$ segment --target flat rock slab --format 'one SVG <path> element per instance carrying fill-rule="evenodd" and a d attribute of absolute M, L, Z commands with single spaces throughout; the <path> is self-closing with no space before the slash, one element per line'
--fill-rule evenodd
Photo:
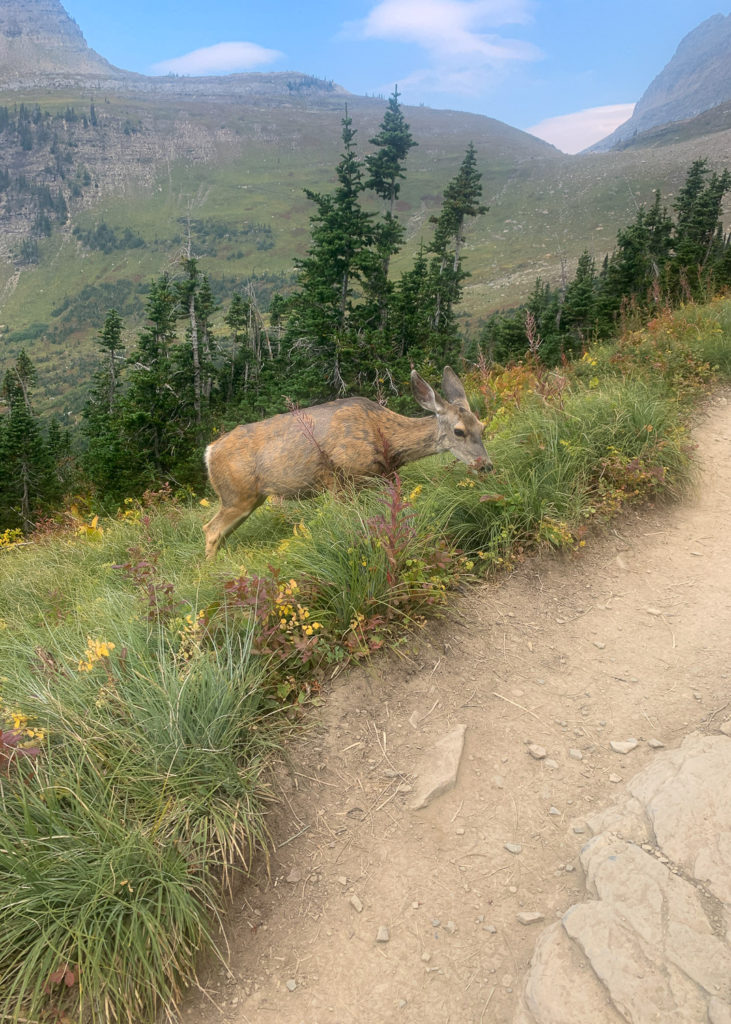
<path fill-rule="evenodd" d="M 731 802 L 727 797 L 727 781 L 731 776 L 731 741 L 728 737 L 690 735 L 677 750 L 660 752 L 653 763 L 627 783 L 627 792 L 615 805 L 586 819 L 593 836 L 580 855 L 586 875 L 587 901 L 570 907 L 560 922 L 545 930 L 538 941 L 512 1024 L 577 1024 L 581 1021 L 691 1024 L 731 1024 L 731 946 L 727 928 L 731 890 Z"/>
<path fill-rule="evenodd" d="M 415 773 L 417 777 L 409 807 L 414 810 L 424 808 L 436 798 L 453 788 L 456 782 L 463 750 L 466 725 L 459 725 L 436 742 L 430 751 L 426 753 L 418 765 Z"/>

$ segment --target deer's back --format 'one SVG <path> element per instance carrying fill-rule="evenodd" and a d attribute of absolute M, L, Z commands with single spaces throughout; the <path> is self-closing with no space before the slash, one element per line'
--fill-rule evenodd
<path fill-rule="evenodd" d="M 207 449 L 206 460 L 212 485 L 224 502 L 236 500 L 243 490 L 262 495 L 295 496 L 314 492 L 330 485 L 337 475 L 354 478 L 378 475 L 387 470 L 389 461 L 389 436 L 396 422 L 405 419 L 365 398 L 349 398 L 275 416 L 259 422 L 238 426 L 212 443 Z"/>

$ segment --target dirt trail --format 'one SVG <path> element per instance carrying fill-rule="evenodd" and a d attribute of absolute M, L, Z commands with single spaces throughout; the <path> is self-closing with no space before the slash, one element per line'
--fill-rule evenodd
<path fill-rule="evenodd" d="M 500 583 L 478 587 L 456 600 L 444 621 L 428 626 L 407 657 L 387 657 L 336 680 L 308 735 L 294 745 L 277 778 L 283 803 L 273 826 L 277 846 L 269 880 L 263 872 L 240 892 L 229 919 L 230 974 L 214 968 L 207 984 L 209 996 L 190 999 L 183 1012 L 183 1021 L 294 1024 L 479 1024 L 512 1021 L 519 989 L 541 927 L 517 922 L 520 911 L 541 912 L 547 924 L 586 896 L 578 852 L 586 839 L 577 820 L 617 799 L 625 781 L 656 757 L 650 738 L 673 748 L 692 730 L 713 732 L 731 713 L 729 626 L 731 622 L 731 403 L 719 396 L 699 419 L 695 433 L 703 473 L 695 496 L 679 506 L 627 516 L 576 556 L 533 559 Z M 457 786 L 422 810 L 410 810 L 408 789 L 419 761 L 458 723 L 468 726 Z M 627 756 L 612 751 L 610 740 L 641 740 Z M 548 757 L 537 761 L 526 751 L 529 741 L 545 747 Z M 388 928 L 388 941 L 376 941 L 381 927 Z"/>

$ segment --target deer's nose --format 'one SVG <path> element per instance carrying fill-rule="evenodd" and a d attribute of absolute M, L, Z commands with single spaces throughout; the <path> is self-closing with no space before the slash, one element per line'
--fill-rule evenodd
<path fill-rule="evenodd" d="M 473 462 L 472 467 L 474 469 L 481 472 L 492 472 L 494 468 L 492 461 L 487 457 L 480 457 Z"/>

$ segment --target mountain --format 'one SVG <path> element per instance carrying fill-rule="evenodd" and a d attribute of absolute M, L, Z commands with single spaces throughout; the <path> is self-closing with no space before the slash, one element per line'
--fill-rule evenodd
<path fill-rule="evenodd" d="M 265 311 L 275 290 L 286 294 L 294 285 L 293 260 L 306 254 L 313 205 L 303 191 L 332 192 L 335 167 L 342 152 L 341 121 L 346 99 L 360 156 L 366 153 L 386 110 L 386 99 L 351 95 L 334 83 L 298 72 L 233 75 L 207 78 L 149 77 L 117 69 L 88 47 L 81 32 L 57 0 L 0 0 L 0 377 L 22 347 L 27 349 L 39 373 L 38 405 L 74 421 L 96 360 L 95 338 L 111 306 L 125 319 L 127 345 L 144 319 L 144 300 L 151 281 L 166 271 L 176 273 L 182 253 L 193 252 L 221 304 L 217 328 L 234 291 L 253 295 Z M 668 136 L 641 141 L 620 152 L 570 157 L 523 131 L 482 115 L 419 106 L 402 108 L 418 145 L 410 154 L 396 209 L 406 235 L 403 252 L 392 263 L 395 276 L 410 266 L 421 245 L 429 245 L 446 184 L 453 178 L 470 141 L 476 146 L 488 214 L 469 223 L 464 249 L 468 277 L 460 312 L 465 333 L 473 332 L 483 315 L 525 300 L 537 278 L 557 284 L 587 248 L 599 264 L 640 203 L 651 201 L 655 187 L 668 197 L 677 192 L 693 159 L 706 155 L 713 169 L 722 169 L 731 151 L 731 129 L 705 114 Z"/>
<path fill-rule="evenodd" d="M 705 21 L 683 38 L 671 60 L 649 86 L 637 104 L 631 118 L 616 129 L 613 133 L 590 148 L 587 152 L 603 152 L 620 147 L 630 141 L 637 135 L 663 125 L 692 118 L 731 99 L 731 15 L 716 14 Z"/>
<path fill-rule="evenodd" d="M 88 80 L 100 79 L 123 80 L 125 73 L 115 68 L 88 46 L 77 24 L 67 13 L 58 0 L 5 0 L 0 7 L 0 87 L 12 89 L 50 84 L 63 79 Z"/>
<path fill-rule="evenodd" d="M 346 95 L 346 91 L 333 83 L 297 72 L 235 74 L 209 77 L 147 76 L 116 68 L 88 46 L 78 25 L 66 12 L 59 0 L 0 0 L 0 90 L 5 91 L 81 88 L 95 92 L 155 95 L 159 96 L 232 99 L 253 96 L 288 97 L 294 92 L 300 95 Z"/>

